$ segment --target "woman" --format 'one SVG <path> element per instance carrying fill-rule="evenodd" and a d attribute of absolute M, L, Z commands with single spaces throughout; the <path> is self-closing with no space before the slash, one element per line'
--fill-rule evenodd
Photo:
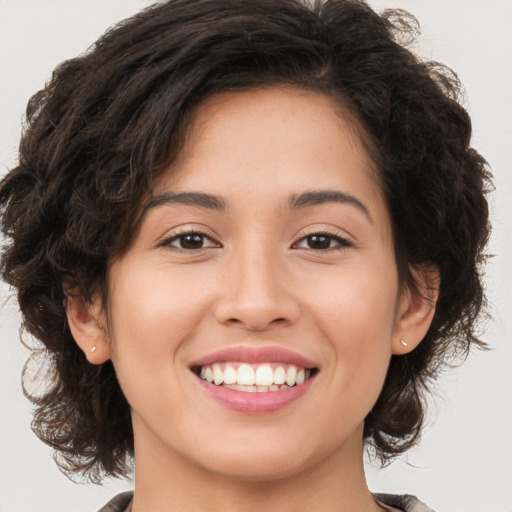
<path fill-rule="evenodd" d="M 106 34 L 86 55 L 62 64 L 46 88 L 32 98 L 18 166 L 3 179 L 0 190 L 3 229 L 8 239 L 2 258 L 3 279 L 16 288 L 26 330 L 42 342 L 53 364 L 45 393 L 31 397 L 35 404 L 34 431 L 55 449 L 62 470 L 99 480 L 103 475 L 126 475 L 129 458 L 135 458 L 135 493 L 115 498 L 104 510 L 334 510 L 430 510 L 413 497 L 372 495 L 366 486 L 362 460 L 363 445 L 385 462 L 416 444 L 424 416 L 423 395 L 449 355 L 484 345 L 474 334 L 484 299 L 479 269 L 488 235 L 486 192 L 490 182 L 484 161 L 469 145 L 471 122 L 457 100 L 458 82 L 440 67 L 420 62 L 394 40 L 408 19 L 401 13 L 381 18 L 360 2 L 334 1 L 307 6 L 297 1 L 173 1 L 152 7 Z"/>

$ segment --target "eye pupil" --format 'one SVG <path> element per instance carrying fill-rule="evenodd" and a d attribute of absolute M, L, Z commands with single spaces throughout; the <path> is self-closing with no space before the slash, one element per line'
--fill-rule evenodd
<path fill-rule="evenodd" d="M 196 233 L 191 233 L 193 234 L 189 234 L 183 235 L 180 239 L 180 244 L 182 248 L 187 249 L 197 249 L 202 248 L 204 240 L 204 236 Z"/>
<path fill-rule="evenodd" d="M 331 242 L 331 237 L 327 235 L 315 234 L 316 235 L 311 235 L 307 237 L 308 247 L 312 249 L 329 249 Z"/>

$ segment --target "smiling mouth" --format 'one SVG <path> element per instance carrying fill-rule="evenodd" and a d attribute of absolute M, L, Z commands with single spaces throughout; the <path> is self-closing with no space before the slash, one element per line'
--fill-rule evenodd
<path fill-rule="evenodd" d="M 191 367 L 192 371 L 201 379 L 217 386 L 243 392 L 256 393 L 276 392 L 299 386 L 318 373 L 318 368 L 307 368 L 291 364 L 271 362 L 273 363 L 252 364 L 237 362 L 220 362 L 201 366 Z"/>

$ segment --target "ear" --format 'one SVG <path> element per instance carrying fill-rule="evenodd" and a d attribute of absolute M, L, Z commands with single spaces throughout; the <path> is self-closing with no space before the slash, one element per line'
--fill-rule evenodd
<path fill-rule="evenodd" d="M 415 290 L 408 286 L 402 291 L 398 307 L 396 327 L 392 343 L 392 354 L 401 355 L 408 353 L 414 350 L 424 338 L 430 326 L 435 313 L 435 309 L 439 291 L 440 278 L 438 269 L 433 265 L 424 264 L 411 268 L 411 273 L 416 285 Z"/>
<path fill-rule="evenodd" d="M 64 303 L 66 310 L 69 325 L 73 338 L 84 353 L 89 363 L 98 365 L 103 363 L 110 359 L 111 355 L 110 350 L 101 300 L 96 295 L 90 303 L 86 302 L 78 296 L 72 293 L 67 293 L 66 298 Z"/>

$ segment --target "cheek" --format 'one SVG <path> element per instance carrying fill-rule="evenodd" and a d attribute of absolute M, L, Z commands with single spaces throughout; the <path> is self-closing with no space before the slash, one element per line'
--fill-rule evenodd
<path fill-rule="evenodd" d="M 329 348 L 333 364 L 327 367 L 328 378 L 332 383 L 333 403 L 351 402 L 350 407 L 360 410 L 360 415 L 364 417 L 374 404 L 381 390 L 388 368 L 395 329 L 396 303 L 398 292 L 398 278 L 392 266 L 384 266 L 378 261 L 374 267 L 368 266 L 364 269 L 334 272 L 324 278 L 317 275 L 315 280 L 316 286 L 310 288 L 309 305 L 306 309 L 311 317 L 311 323 Z"/>
<path fill-rule="evenodd" d="M 184 366 L 181 348 L 193 337 L 204 311 L 203 305 L 205 301 L 200 292 L 194 290 L 190 278 L 183 277 L 183 273 L 172 273 L 169 268 L 158 264 L 143 266 L 148 270 L 140 271 L 140 265 L 133 264 L 126 258 L 111 275 L 110 308 L 110 323 L 112 354 L 112 359 L 120 385 L 134 412 L 146 418 L 158 418 L 162 413 L 162 404 L 173 404 L 172 410 L 179 417 L 180 390 L 183 390 L 182 375 L 176 369 Z M 168 415 L 161 416 L 170 422 Z"/>
<path fill-rule="evenodd" d="M 120 380 L 127 377 L 137 381 L 136 376 L 146 383 L 147 379 L 143 375 L 161 375 L 166 381 L 173 376 L 172 367 L 178 364 L 179 348 L 191 338 L 205 313 L 207 299 L 205 290 L 197 289 L 198 282 L 185 272 L 177 273 L 160 264 L 146 265 L 141 272 L 140 267 L 125 260 L 112 274 L 111 280 L 113 284 L 110 294 L 110 318 L 112 353 L 112 359 Z"/>
<path fill-rule="evenodd" d="M 301 282 L 302 294 L 307 302 L 307 309 L 315 315 L 318 326 L 326 330 L 330 338 L 351 345 L 371 345 L 388 340 L 392 337 L 396 321 L 396 310 L 398 291 L 398 278 L 396 270 L 392 264 L 387 264 L 384 256 L 381 261 L 376 260 L 373 265 L 353 265 L 347 268 L 329 268 L 321 272 L 303 274 L 310 277 L 307 285 L 308 293 L 304 294 L 305 284 L 304 277 Z"/>

